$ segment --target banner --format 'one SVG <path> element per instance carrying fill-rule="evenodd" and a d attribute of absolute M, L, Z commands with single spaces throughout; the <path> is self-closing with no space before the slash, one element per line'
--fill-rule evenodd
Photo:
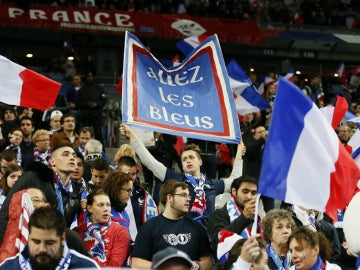
<path fill-rule="evenodd" d="M 225 65 L 218 40 L 215 35 L 208 38 L 190 55 L 181 63 L 175 67 L 165 68 L 145 47 L 135 36 L 127 32 L 125 39 L 125 45 L 123 75 L 123 95 L 122 104 L 123 122 L 142 128 L 175 135 L 214 141 L 222 143 L 238 143 L 240 139 L 240 128 L 234 101 Z"/>
<path fill-rule="evenodd" d="M 13 3 L 4 3 L 0 2 L 0 25 L 4 27 L 10 27 L 33 28 L 66 31 L 72 31 L 91 33 L 102 33 L 119 35 L 123 35 L 127 30 L 138 36 L 143 36 L 182 39 L 189 36 L 206 34 L 211 35 L 218 32 L 220 42 L 226 42 L 239 43 L 259 46 L 263 44 L 263 37 L 256 21 L 225 20 L 221 19 L 201 17 L 194 17 L 186 15 L 170 14 L 162 14 L 146 12 L 133 12 L 118 10 L 109 10 L 94 8 L 64 7 L 45 5 L 29 5 L 29 10 L 24 10 Z"/>

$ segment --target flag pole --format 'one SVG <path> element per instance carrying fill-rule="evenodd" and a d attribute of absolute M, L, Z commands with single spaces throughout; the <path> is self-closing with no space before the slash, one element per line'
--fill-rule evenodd
<path fill-rule="evenodd" d="M 258 217 L 259 209 L 259 203 L 261 194 L 257 194 L 255 209 L 254 220 L 251 231 L 251 236 L 255 235 L 257 232 Z"/>

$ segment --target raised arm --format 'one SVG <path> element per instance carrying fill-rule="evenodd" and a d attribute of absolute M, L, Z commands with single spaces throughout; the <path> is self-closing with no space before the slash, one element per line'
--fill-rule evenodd
<path fill-rule="evenodd" d="M 232 171 L 229 177 L 224 179 L 223 178 L 225 187 L 224 188 L 224 192 L 226 192 L 230 190 L 231 184 L 233 181 L 235 179 L 241 176 L 242 176 L 243 170 L 243 161 L 242 157 L 245 153 L 246 152 L 246 148 L 242 140 L 238 145 L 237 150 L 235 157 L 235 158 Z"/>
<path fill-rule="evenodd" d="M 136 135 L 129 126 L 125 125 L 126 124 L 121 124 L 120 129 L 120 133 L 125 136 L 128 137 L 131 145 L 140 159 L 142 164 L 148 168 L 159 180 L 164 181 L 166 173 L 167 168 L 160 162 L 156 160 L 146 148 L 138 139 Z"/>

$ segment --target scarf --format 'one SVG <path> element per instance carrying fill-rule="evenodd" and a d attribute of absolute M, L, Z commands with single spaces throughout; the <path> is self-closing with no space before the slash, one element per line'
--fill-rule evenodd
<path fill-rule="evenodd" d="M 199 217 L 203 216 L 203 214 L 206 208 L 206 202 L 204 189 L 205 181 L 205 177 L 202 173 L 199 178 L 197 183 L 195 177 L 187 173 L 185 173 L 186 178 L 187 178 L 192 186 L 193 186 L 195 194 L 195 198 L 192 204 L 192 206 L 190 210 L 191 213 L 194 213 Z"/>
<path fill-rule="evenodd" d="M 283 262 L 282 261 L 279 256 L 275 250 L 271 245 L 272 244 L 268 244 L 266 247 L 266 250 L 268 257 L 271 257 L 279 270 L 284 270 L 289 269 L 290 263 L 291 262 L 290 255 L 291 257 L 290 252 L 288 252 Z"/>
<path fill-rule="evenodd" d="M 64 187 L 59 175 L 56 173 L 54 173 L 54 183 L 55 191 L 57 196 L 58 202 L 58 209 L 64 216 L 64 211 L 63 206 L 67 201 L 69 198 L 70 193 L 73 192 L 71 181 L 69 181 L 68 185 L 65 187 Z"/>
<path fill-rule="evenodd" d="M 103 237 L 102 239 L 102 235 L 106 233 L 111 224 L 111 219 L 109 219 L 109 221 L 105 223 L 98 223 L 96 224 L 92 223 L 91 219 L 88 215 L 86 222 L 87 222 L 87 229 L 85 232 L 84 239 L 86 239 L 95 240 L 93 247 L 90 248 L 89 252 L 92 256 L 97 258 L 100 262 L 105 263 L 107 260 L 105 252 L 105 243 Z"/>
<path fill-rule="evenodd" d="M 14 146 L 11 144 L 4 149 L 8 150 L 12 150 L 15 151 L 16 155 L 17 163 L 17 165 L 21 166 L 22 160 L 21 150 L 20 146 L 17 146 L 15 149 Z"/>
<path fill-rule="evenodd" d="M 35 161 L 39 161 L 44 164 L 48 166 L 49 166 L 49 162 L 51 155 L 51 149 L 49 148 L 47 148 L 45 152 L 40 152 L 37 146 L 36 148 L 35 146 L 34 151 L 34 155 L 33 153 L 34 159 Z"/>
<path fill-rule="evenodd" d="M 126 228 L 130 236 L 129 229 L 130 223 L 130 219 L 128 214 L 126 210 L 125 209 L 120 212 L 115 209 L 115 207 L 111 207 L 111 217 L 112 221 L 116 222 L 120 225 Z"/>
<path fill-rule="evenodd" d="M 71 260 L 71 256 L 70 251 L 66 243 L 64 245 L 63 253 L 60 261 L 55 270 L 67 270 L 69 267 Z M 19 255 L 19 259 L 20 269 L 25 270 L 32 270 L 32 267 L 30 263 L 28 258 L 26 258 L 21 252 Z M 29 246 L 25 247 L 28 248 L 28 247 Z"/>
<path fill-rule="evenodd" d="M 313 266 L 312 266 L 311 270 L 322 270 L 326 269 L 326 262 L 323 262 L 323 261 L 320 256 L 318 256 L 317 260 Z M 295 269 L 296 270 L 297 270 L 296 266 Z"/>
<path fill-rule="evenodd" d="M 242 215 L 242 211 L 238 206 L 236 203 L 235 198 L 234 196 L 231 196 L 231 199 L 227 202 L 226 207 L 228 214 L 230 218 L 230 223 L 231 223 L 238 217 Z M 244 238 L 249 238 L 251 235 L 251 231 L 247 227 L 239 234 Z M 261 219 L 262 218 L 258 217 L 257 231 L 260 233 L 262 232 L 261 225 Z"/>

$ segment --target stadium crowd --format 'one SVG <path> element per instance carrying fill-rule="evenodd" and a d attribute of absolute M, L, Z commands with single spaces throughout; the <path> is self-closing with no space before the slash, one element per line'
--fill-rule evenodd
<path fill-rule="evenodd" d="M 278 23 L 288 25 L 306 25 L 319 26 L 338 27 L 354 29 L 359 27 L 360 11 L 357 1 L 331 0 L 303 0 L 299 1 L 291 0 L 257 0 L 259 1 L 240 0 L 137 0 L 41 0 L 19 1 L 15 0 L 17 4 L 25 8 L 31 3 L 38 4 L 45 4 L 59 6 L 69 6 L 107 9 L 170 14 L 187 14 L 193 16 L 201 16 L 227 19 L 246 20 L 255 20 L 259 22 Z"/>
<path fill-rule="evenodd" d="M 120 133 L 128 138 L 130 142 L 121 145 L 112 161 L 104 151 L 100 129 L 96 133 L 95 128 L 101 125 L 101 110 L 107 102 L 91 71 L 84 77 L 74 74 L 71 85 L 64 98 L 70 105 L 60 108 L 55 106 L 42 113 L 36 110 L 2 104 L 1 142 L 0 259 L 0 269 L 17 269 L 19 263 L 30 264 L 33 269 L 59 269 L 111 267 L 120 267 L 170 269 L 178 264 L 187 269 L 354 269 L 358 268 L 357 255 L 349 248 L 340 222 L 335 222 L 323 212 L 305 208 L 300 205 L 291 205 L 262 196 L 262 210 L 255 218 L 255 207 L 262 153 L 267 137 L 271 109 L 243 115 L 240 124 L 243 141 L 238 145 L 220 145 L 208 141 L 190 140 L 176 153 L 177 136 L 156 133 L 156 145 L 152 148 L 146 148 L 131 128 L 125 125 L 120 126 Z M 332 100 L 331 94 L 323 89 L 321 76 L 315 76 L 306 84 L 293 80 L 320 107 L 324 106 L 326 100 Z M 358 116 L 360 73 L 356 73 L 349 97 L 349 109 Z M 343 122 L 337 129 L 340 141 L 346 146 L 357 126 Z M 276 76 L 269 74 L 274 80 L 265 87 L 264 96 L 271 105 L 276 97 Z M 60 221 L 55 224 L 48 221 L 48 215 Z M 255 74 L 249 74 L 253 81 L 257 83 Z M 64 261 L 74 266 L 66 268 Z M 22 233 L 29 230 L 29 235 Z"/>

